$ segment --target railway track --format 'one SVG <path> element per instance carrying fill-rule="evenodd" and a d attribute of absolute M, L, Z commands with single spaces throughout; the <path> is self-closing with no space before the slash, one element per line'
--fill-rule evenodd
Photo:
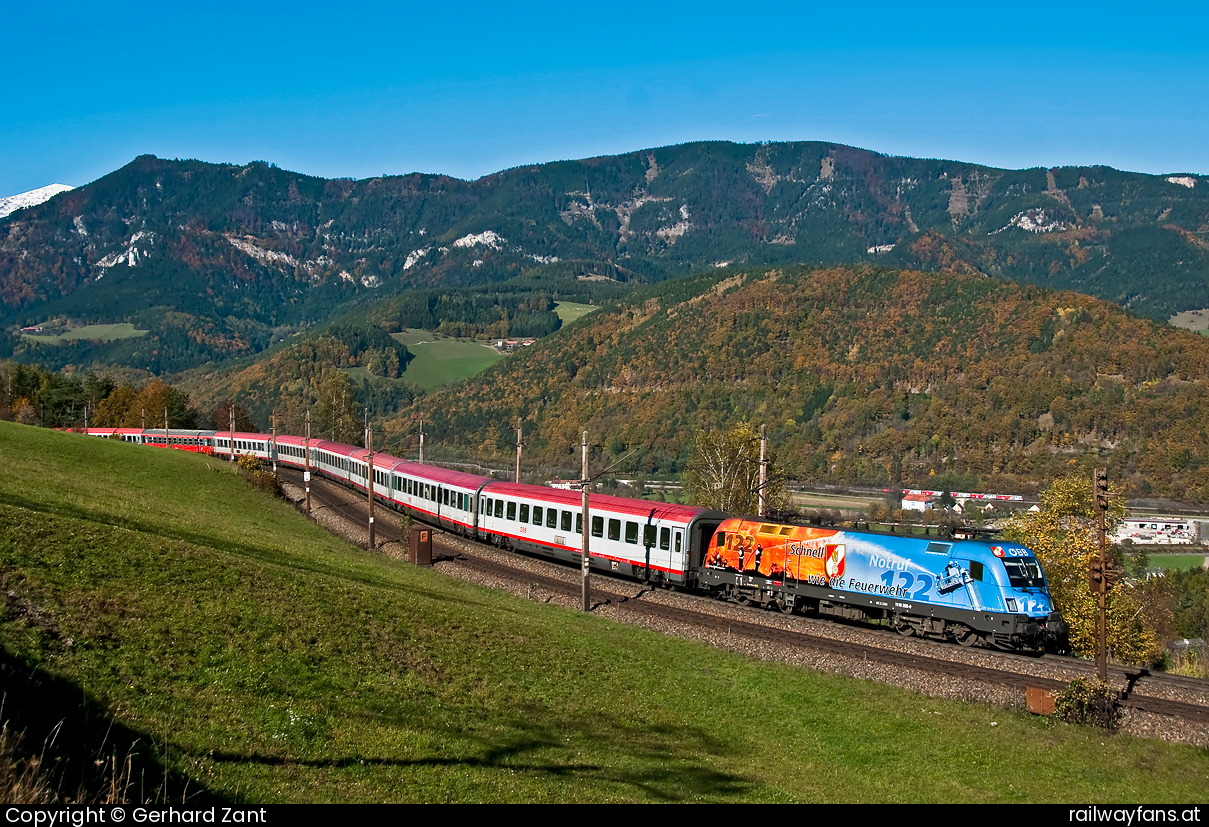
<path fill-rule="evenodd" d="M 592 572 L 593 611 L 617 620 L 699 640 L 751 655 L 889 683 L 936 695 L 1023 709 L 1028 688 L 1059 691 L 1076 677 L 1094 675 L 1094 664 L 1070 658 L 1038 658 L 986 650 L 974 650 L 917 639 L 905 639 L 890 631 L 766 612 L 693 595 L 658 589 Z M 433 549 L 434 565 L 450 574 L 505 588 L 528 598 L 579 606 L 581 587 L 578 570 L 537 558 L 506 552 L 436 530 Z M 1150 673 L 1146 669 L 1111 667 L 1109 682 L 1123 691 L 1123 702 L 1139 733 L 1209 746 L 1209 681 Z M 364 547 L 367 543 L 367 498 L 342 486 L 312 477 L 312 512 L 318 521 Z M 398 514 L 380 505 L 375 506 L 378 550 L 406 557 L 406 541 L 398 531 Z M 282 468 L 281 480 L 301 487 L 301 473 Z"/>

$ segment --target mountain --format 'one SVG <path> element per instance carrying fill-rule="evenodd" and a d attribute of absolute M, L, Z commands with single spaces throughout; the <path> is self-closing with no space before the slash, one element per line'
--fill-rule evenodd
<path fill-rule="evenodd" d="M 1105 167 L 1003 170 L 958 162 L 899 158 L 832 144 L 812 142 L 745 145 L 714 142 L 679 145 L 606 157 L 514 168 L 470 182 L 433 174 L 328 180 L 292 173 L 262 162 L 238 166 L 142 157 L 100 180 L 0 220 L 0 322 L 13 327 L 56 318 L 75 324 L 129 322 L 149 335 L 106 343 L 78 342 L 51 352 L 15 338 L 0 337 L 0 354 L 60 363 L 116 363 L 164 373 L 251 353 L 356 304 L 378 300 L 412 288 L 531 284 L 566 297 L 590 284 L 638 285 L 719 267 L 874 262 L 894 267 L 989 275 L 1095 295 L 1154 319 L 1209 306 L 1209 176 L 1128 174 Z"/>
<path fill-rule="evenodd" d="M 73 190 L 71 186 L 60 184 L 54 184 L 15 195 L 0 198 L 0 218 L 4 218 L 17 210 L 35 206 L 48 200 L 59 193 Z"/>
<path fill-rule="evenodd" d="M 819 269 L 768 267 L 724 271 L 645 288 L 574 323 L 462 384 L 418 400 L 410 411 L 388 424 L 389 438 L 401 443 L 423 417 L 430 455 L 506 460 L 515 451 L 514 422 L 523 417 L 526 461 L 578 469 L 581 434 L 586 429 L 597 448 L 594 468 L 622 461 L 620 474 L 674 474 L 684 469 L 696 431 L 729 428 L 740 422 L 764 425 L 789 477 L 813 482 L 975 490 L 1027 491 L 1070 471 L 1103 466 L 1135 496 L 1164 496 L 1191 502 L 1209 502 L 1209 338 L 1128 314 L 1112 304 L 1072 292 L 1040 289 L 974 274 L 930 273 L 862 265 Z"/>

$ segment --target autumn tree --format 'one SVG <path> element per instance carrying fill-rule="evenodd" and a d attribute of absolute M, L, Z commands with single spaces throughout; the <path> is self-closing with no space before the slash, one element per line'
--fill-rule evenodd
<path fill-rule="evenodd" d="M 756 430 L 748 423 L 741 423 L 728 430 L 699 431 L 695 437 L 693 452 L 684 475 L 685 489 L 691 503 L 698 506 L 717 509 L 732 514 L 757 514 L 759 505 L 760 471 L 760 438 Z M 770 456 L 765 492 L 769 510 L 785 510 L 789 504 L 784 475 Z"/>
<path fill-rule="evenodd" d="M 1070 626 L 1070 642 L 1073 650 L 1086 657 L 1095 657 L 1098 613 L 1098 599 L 1090 592 L 1088 573 L 1091 558 L 1099 555 L 1096 513 L 1092 496 L 1090 475 L 1074 474 L 1056 480 L 1041 496 L 1041 506 L 1039 512 L 1021 512 L 1008 519 L 1003 537 L 1027 546 L 1034 552 L 1044 572 L 1054 604 Z M 1140 593 L 1131 581 L 1121 580 L 1111 584 L 1107 596 L 1107 645 L 1114 659 L 1128 663 L 1145 663 L 1157 657 L 1161 650 L 1155 633 L 1144 624 Z M 1125 511 L 1124 499 L 1119 490 L 1112 490 L 1105 519 L 1106 533 L 1110 533 L 1123 522 Z M 1120 569 L 1119 559 L 1113 562 Z"/>
<path fill-rule="evenodd" d="M 363 421 L 354 390 L 347 374 L 341 370 L 331 370 L 324 378 L 319 388 L 316 416 L 317 429 L 331 440 L 347 444 L 359 445 L 363 443 Z"/>
<path fill-rule="evenodd" d="M 107 396 L 97 404 L 90 423 L 95 427 L 139 427 L 141 422 L 138 409 L 133 407 L 139 392 L 137 388 L 127 382 L 116 388 Z"/>
<path fill-rule="evenodd" d="M 234 430 L 238 432 L 259 432 L 260 428 L 254 421 L 242 404 L 228 399 L 220 403 L 213 413 L 211 418 L 216 430 L 227 430 L 231 428 L 231 416 L 234 412 Z"/>

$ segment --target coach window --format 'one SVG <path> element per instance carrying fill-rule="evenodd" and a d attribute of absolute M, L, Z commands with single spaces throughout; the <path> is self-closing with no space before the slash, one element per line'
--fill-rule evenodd
<path fill-rule="evenodd" d="M 656 529 L 654 525 L 646 524 L 643 529 L 643 545 L 647 547 L 654 546 L 656 541 Z"/>
<path fill-rule="evenodd" d="M 543 508 L 539 506 L 533 506 L 533 525 L 538 526 L 542 525 L 543 517 Z"/>
<path fill-rule="evenodd" d="M 608 525 L 608 539 L 613 540 L 619 540 L 621 535 L 621 523 L 619 519 L 610 519 Z"/>
<path fill-rule="evenodd" d="M 529 505 L 522 503 L 520 506 L 520 514 L 519 518 L 520 522 L 524 523 L 528 523 L 529 519 Z"/>
<path fill-rule="evenodd" d="M 600 516 L 595 516 L 591 518 L 591 535 L 595 537 L 603 537 L 604 533 L 604 518 Z"/>
<path fill-rule="evenodd" d="M 670 550 L 670 529 L 667 527 L 661 527 L 660 532 L 660 538 L 659 547 L 663 550 Z"/>
<path fill-rule="evenodd" d="M 558 520 L 558 513 L 556 509 L 551 508 L 547 508 L 546 526 L 549 528 L 556 528 Z"/>
<path fill-rule="evenodd" d="M 564 510 L 561 513 L 561 530 L 565 532 L 571 531 L 572 521 L 572 516 L 570 511 Z"/>
<path fill-rule="evenodd" d="M 495 503 L 494 516 L 502 519 L 504 515 L 504 501 L 497 499 Z"/>
<path fill-rule="evenodd" d="M 486 502 L 485 511 L 485 515 L 489 517 L 492 516 L 494 509 L 494 498 L 487 498 Z"/>
<path fill-rule="evenodd" d="M 517 504 L 512 501 L 507 502 L 506 519 L 510 521 L 516 521 L 516 508 Z"/>
<path fill-rule="evenodd" d="M 583 517 L 582 512 L 577 512 L 575 518 L 575 533 L 579 534 L 583 534 Z"/>
<path fill-rule="evenodd" d="M 626 531 L 625 542 L 629 544 L 637 544 L 638 540 L 638 529 L 639 527 L 637 522 L 627 521 L 626 524 Z"/>

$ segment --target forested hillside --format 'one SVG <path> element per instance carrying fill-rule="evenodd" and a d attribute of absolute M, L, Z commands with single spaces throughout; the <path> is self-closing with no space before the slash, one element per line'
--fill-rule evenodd
<path fill-rule="evenodd" d="M 1131 493 L 1209 502 L 1209 340 L 1129 315 L 1117 307 L 1076 293 L 1045 290 L 976 275 L 941 274 L 863 266 L 825 269 L 769 268 L 722 272 L 647 288 L 560 331 L 462 386 L 418 400 L 410 415 L 391 424 L 396 432 L 415 428 L 414 419 L 424 415 L 430 444 L 476 456 L 508 456 L 514 449 L 513 423 L 524 416 L 527 457 L 575 468 L 582 429 L 588 430 L 609 461 L 635 450 L 624 466 L 631 473 L 674 473 L 683 469 L 695 430 L 727 427 L 741 420 L 765 425 L 791 475 L 809 481 L 1017 490 L 1033 488 L 1069 470 L 1107 463 L 1112 477 L 1125 480 Z"/>
<path fill-rule="evenodd" d="M 1209 307 L 1209 179 L 1191 175 L 1149 176 L 1096 167 L 1008 171 L 957 162 L 898 158 L 820 142 L 743 145 L 715 142 L 672 146 L 614 156 L 510 169 L 472 182 L 421 173 L 356 181 L 315 179 L 259 162 L 239 166 L 143 157 L 97 181 L 0 220 L 0 320 L 12 330 L 53 317 L 80 323 L 131 323 L 148 336 L 101 343 L 80 342 L 48 348 L 7 334 L 0 336 L 0 354 L 48 364 L 119 364 L 163 374 L 247 355 L 362 302 L 372 302 L 412 288 L 517 285 L 558 298 L 591 285 L 630 286 L 725 266 L 853 263 L 874 260 L 893 266 L 984 274 L 1093 294 L 1159 320 L 1181 310 Z"/>

